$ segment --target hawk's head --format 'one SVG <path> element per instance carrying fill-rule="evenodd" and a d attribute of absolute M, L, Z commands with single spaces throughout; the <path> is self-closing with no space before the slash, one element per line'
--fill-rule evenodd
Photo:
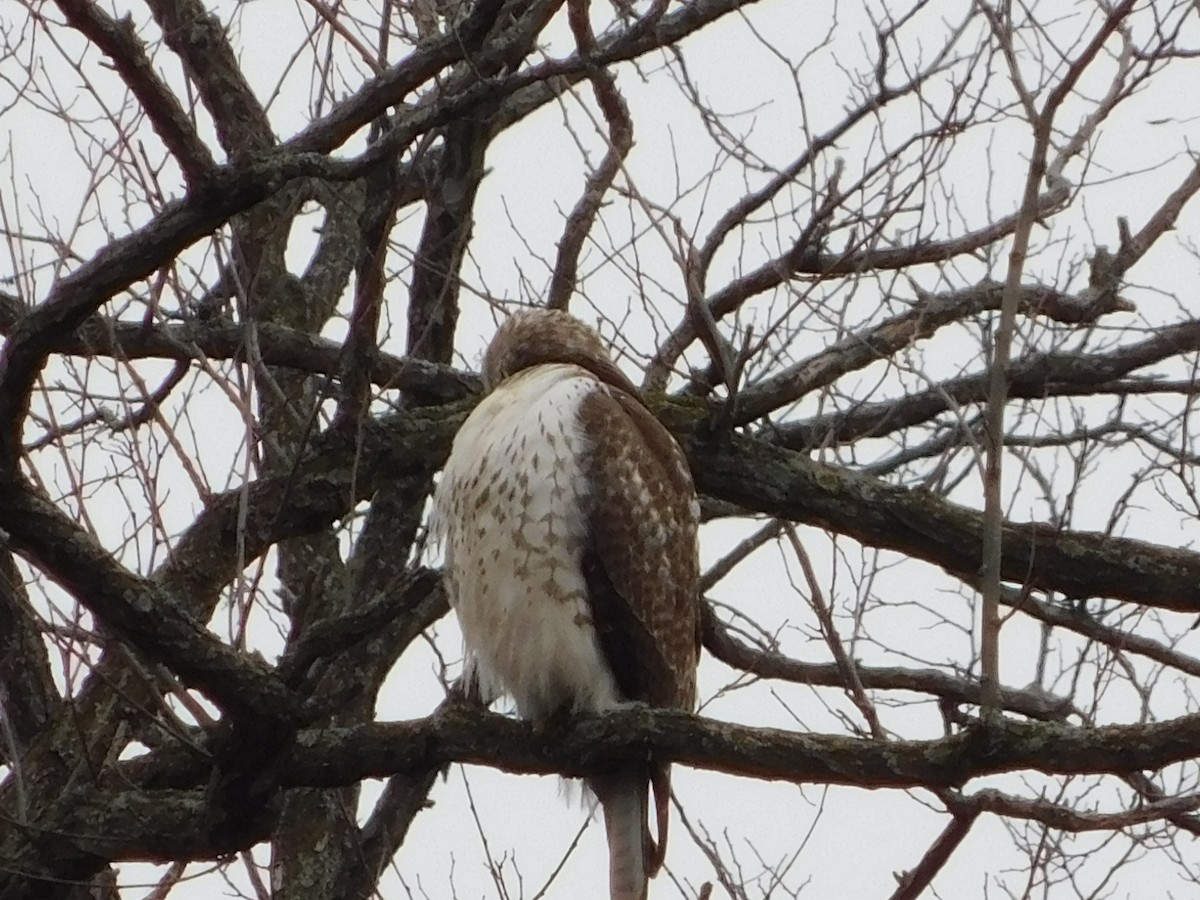
<path fill-rule="evenodd" d="M 540 365 L 564 363 L 578 365 L 609 385 L 636 396 L 638 390 L 613 362 L 600 336 L 596 331 L 566 312 L 556 310 L 531 308 L 515 312 L 501 326 L 489 345 L 483 360 L 483 377 L 486 390 L 490 391 L 505 379 L 525 369 Z"/>

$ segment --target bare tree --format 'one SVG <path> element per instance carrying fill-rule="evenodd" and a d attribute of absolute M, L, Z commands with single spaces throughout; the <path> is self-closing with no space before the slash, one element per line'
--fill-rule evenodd
<path fill-rule="evenodd" d="M 578 896 L 590 887 L 555 858 L 545 868 L 475 806 L 481 771 L 586 775 L 648 748 L 676 762 L 680 831 L 654 896 L 794 896 L 831 869 L 889 895 L 1107 896 L 1155 876 L 1167 891 L 1199 879 L 1200 680 L 1200 501 L 1195 482 L 1200 324 L 1195 97 L 1200 96 L 1200 10 L 1189 0 L 1084 0 L 1051 4 L 939 0 L 842 6 L 744 0 L 413 0 L 265 2 L 26 0 L 1 11 L 0 118 L 6 133 L 0 219 L 9 268 L 0 285 L 0 897 L 184 896 L 192 882 L 259 897 Z M 455 698 L 458 646 L 422 523 L 435 476 L 478 390 L 475 355 L 507 310 L 526 303 L 567 308 L 600 328 L 688 454 L 705 507 L 705 697 L 700 716 L 636 709 L 564 723 L 549 734 Z M 446 854 L 482 860 L 490 887 L 459 888 L 460 874 L 402 854 L 430 804 L 466 781 Z M 832 860 L 813 851 L 839 814 L 880 839 Z M 731 812 L 756 789 L 736 776 L 801 786 L 763 801 L 751 823 Z M 718 805 L 686 770 L 721 774 Z M 777 818 L 800 803 L 805 826 L 787 832 Z"/>

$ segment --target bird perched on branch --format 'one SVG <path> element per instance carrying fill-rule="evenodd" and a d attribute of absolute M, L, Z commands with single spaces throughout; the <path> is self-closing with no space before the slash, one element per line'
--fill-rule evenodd
<path fill-rule="evenodd" d="M 698 502 L 686 460 L 675 440 L 645 407 L 636 388 L 612 361 L 598 333 L 564 312 L 526 309 L 505 320 L 486 352 L 482 372 L 488 393 L 458 432 L 435 496 L 433 529 L 445 548 L 445 584 L 462 629 L 467 658 L 466 676 L 488 701 L 503 693 L 511 695 L 521 717 L 541 723 L 563 711 L 602 712 L 630 702 L 689 710 L 694 707 L 699 646 Z M 665 855 L 669 806 L 669 765 L 641 757 L 587 781 L 602 807 L 610 853 L 611 900 L 642 900 Z M 656 812 L 654 836 L 649 826 L 651 789 Z"/>

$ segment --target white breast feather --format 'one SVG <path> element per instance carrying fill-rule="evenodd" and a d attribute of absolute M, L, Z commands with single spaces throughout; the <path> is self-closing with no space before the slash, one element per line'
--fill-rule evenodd
<path fill-rule="evenodd" d="M 444 547 L 447 589 L 463 633 L 469 675 L 474 674 L 487 699 L 506 692 L 512 696 L 522 717 L 540 720 L 567 704 L 578 710 L 603 710 L 619 703 L 615 682 L 599 648 L 590 615 L 581 563 L 586 527 L 584 502 L 588 488 L 580 457 L 586 441 L 577 415 L 582 398 L 601 386 L 589 372 L 572 365 L 543 365 L 525 371 L 498 386 L 471 414 L 457 436 L 434 498 L 433 531 Z"/>

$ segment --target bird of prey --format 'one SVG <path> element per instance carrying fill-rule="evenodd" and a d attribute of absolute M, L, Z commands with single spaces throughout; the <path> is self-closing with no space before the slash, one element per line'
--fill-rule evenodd
<path fill-rule="evenodd" d="M 564 312 L 528 308 L 505 320 L 484 355 L 483 374 L 487 394 L 458 432 L 435 495 L 432 529 L 444 547 L 446 587 L 464 636 L 467 678 L 487 700 L 510 694 L 521 717 L 541 723 L 564 711 L 600 712 L 629 703 L 688 710 L 694 708 L 699 647 L 698 501 L 686 460 L 678 444 L 645 406 L 636 388 L 611 359 L 598 332 Z M 587 779 L 602 807 L 610 853 L 611 900 L 642 900 L 665 855 L 669 806 L 669 765 L 649 758 L 629 761 L 617 770 Z M 650 829 L 650 791 L 655 805 L 655 834 Z"/>

